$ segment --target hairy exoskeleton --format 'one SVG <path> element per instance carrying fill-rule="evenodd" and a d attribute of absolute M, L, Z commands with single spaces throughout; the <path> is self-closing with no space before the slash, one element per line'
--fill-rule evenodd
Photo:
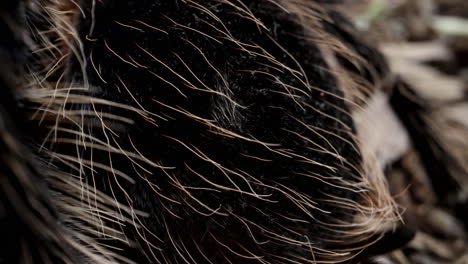
<path fill-rule="evenodd" d="M 326 263 L 359 262 L 368 256 L 393 249 L 410 238 L 408 232 L 396 232 L 401 225 L 400 212 L 387 188 L 382 169 L 406 150 L 409 138 L 388 103 L 388 92 L 400 82 L 394 80 L 380 54 L 366 45 L 354 31 L 349 22 L 328 5 L 316 0 L 100 0 L 65 1 L 53 0 L 9 1 L 1 9 L 2 34 L 8 35 L 13 45 L 2 43 L 1 102 L 1 123 L 0 219 L 12 249 L 0 253 L 0 263 L 212 263 Z M 393 141 L 375 132 L 387 130 L 381 123 L 396 131 L 397 139 Z M 16 59 L 4 54 L 21 54 Z M 383 120 L 372 113 L 382 113 Z"/>

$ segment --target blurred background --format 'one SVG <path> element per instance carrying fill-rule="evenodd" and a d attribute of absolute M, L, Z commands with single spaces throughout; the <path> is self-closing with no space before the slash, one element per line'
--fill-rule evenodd
<path fill-rule="evenodd" d="M 434 166 L 435 172 L 424 169 L 421 163 L 421 149 L 414 148 L 403 156 L 401 160 L 387 169 L 387 175 L 392 192 L 402 208 L 403 220 L 416 231 L 415 237 L 405 248 L 377 258 L 374 263 L 397 264 L 407 264 L 411 263 L 424 264 L 468 264 L 468 242 L 467 238 L 468 218 L 468 47 L 468 0 L 348 0 L 339 5 L 343 13 L 352 19 L 372 45 L 377 45 L 387 58 L 393 71 L 399 74 L 424 100 L 428 110 L 424 118 L 430 129 L 430 137 L 434 138 L 427 148 L 436 149 L 441 163 Z M 446 170 L 439 170 L 440 165 L 447 166 Z"/>

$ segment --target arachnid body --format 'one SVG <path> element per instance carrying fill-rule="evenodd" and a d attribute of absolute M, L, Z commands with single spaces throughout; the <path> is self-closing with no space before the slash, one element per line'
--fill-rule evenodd
<path fill-rule="evenodd" d="M 0 151 L 0 212 L 2 239 L 9 242 L 9 248 L 0 252 L 0 263 L 354 263 L 399 246 L 412 236 L 401 227 L 400 212 L 387 188 L 383 169 L 405 151 L 409 137 L 387 101 L 394 88 L 400 91 L 404 84 L 393 77 L 380 54 L 357 36 L 351 24 L 330 5 L 311 0 L 138 0 L 71 1 L 36 0 L 32 1 L 6 1 L 1 8 L 1 30 L 6 39 L 1 42 Z M 374 101 L 388 116 L 399 137 L 388 145 L 381 146 L 379 137 L 367 127 L 370 119 L 378 126 L 379 118 L 372 118 L 369 110 Z M 393 97 L 398 103 L 404 99 Z"/>

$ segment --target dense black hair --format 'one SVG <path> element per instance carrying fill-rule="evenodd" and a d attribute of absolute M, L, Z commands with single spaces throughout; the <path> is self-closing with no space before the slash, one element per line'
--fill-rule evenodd
<path fill-rule="evenodd" d="M 37 0 L 33 1 L 3 1 L 0 5 L 0 66 L 0 230 L 9 247 L 0 251 L 0 263 L 354 263 L 399 246 L 411 238 L 411 232 L 399 228 L 399 213 L 388 191 L 379 161 L 364 146 L 355 117 L 366 106 L 372 95 L 393 85 L 384 58 L 357 35 L 350 22 L 323 1 L 303 0 L 152 0 L 72 1 Z"/>

